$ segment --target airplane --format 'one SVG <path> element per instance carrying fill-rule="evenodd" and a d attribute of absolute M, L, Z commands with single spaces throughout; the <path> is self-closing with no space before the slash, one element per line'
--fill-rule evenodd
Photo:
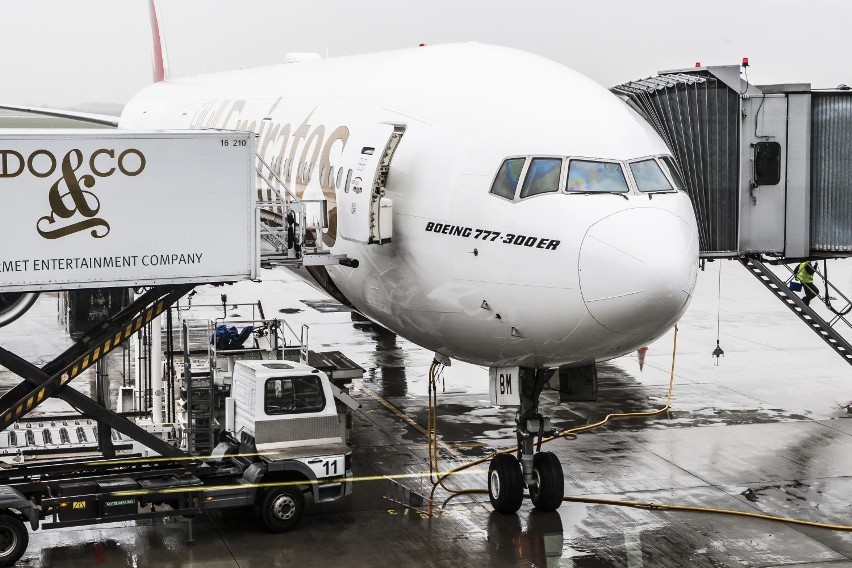
<path fill-rule="evenodd" d="M 358 262 L 297 269 L 300 275 L 361 314 L 436 354 L 436 361 L 460 360 L 489 368 L 493 388 L 515 368 L 518 454 L 494 456 L 488 474 L 489 499 L 497 511 L 510 514 L 520 509 L 525 485 L 537 510 L 553 511 L 563 502 L 563 468 L 554 453 L 537 451 L 533 441 L 548 422 L 538 411 L 539 395 L 553 370 L 614 358 L 648 345 L 670 329 L 686 310 L 697 280 L 698 236 L 694 210 L 669 149 L 646 121 L 608 90 L 571 69 L 540 56 L 498 46 L 473 43 L 420 46 L 402 50 L 334 58 L 296 54 L 283 64 L 182 78 L 170 78 L 155 2 L 151 0 L 155 81 L 132 98 L 119 118 L 89 115 L 87 119 L 127 129 L 218 129 L 256 132 L 258 153 L 274 172 L 267 181 L 295 192 L 299 198 L 324 200 L 328 224 L 321 237 L 328 250 Z M 390 210 L 391 232 L 374 234 L 365 208 Z M 80 118 L 79 113 L 45 111 L 56 116 Z"/>

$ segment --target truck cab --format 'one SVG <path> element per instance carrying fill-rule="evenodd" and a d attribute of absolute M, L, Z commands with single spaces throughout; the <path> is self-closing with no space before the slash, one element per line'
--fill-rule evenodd
<path fill-rule="evenodd" d="M 322 372 L 305 364 L 280 360 L 276 361 L 240 361 L 235 366 L 231 394 L 226 400 L 225 427 L 238 441 L 244 436 L 250 436 L 258 452 L 277 451 L 299 447 L 323 445 L 343 445 L 345 438 L 345 421 L 341 423 L 328 377 Z"/>
<path fill-rule="evenodd" d="M 258 487 L 254 500 L 267 526 L 273 530 L 286 530 L 297 521 L 303 507 L 304 494 L 309 491 L 315 503 L 333 501 L 350 494 L 352 490 L 351 451 L 347 444 L 347 412 L 338 409 L 333 386 L 325 373 L 305 364 L 279 360 L 256 361 L 239 361 L 235 364 L 231 393 L 225 402 L 225 430 L 223 440 L 213 452 L 213 457 L 233 455 L 252 461 L 244 470 L 242 483 Z"/>

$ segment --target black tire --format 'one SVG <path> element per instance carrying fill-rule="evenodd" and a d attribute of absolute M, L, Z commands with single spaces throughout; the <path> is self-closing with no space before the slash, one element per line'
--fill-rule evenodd
<path fill-rule="evenodd" d="M 23 522 L 17 518 L 7 514 L 0 514 L 0 566 L 12 566 L 22 557 L 28 545 L 29 537 L 28 532 Z"/>
<path fill-rule="evenodd" d="M 498 454 L 490 461 L 488 483 L 489 495 L 491 503 L 495 511 L 505 514 L 511 514 L 518 511 L 523 501 L 523 477 L 519 462 L 514 456 L 507 454 Z"/>
<path fill-rule="evenodd" d="M 261 511 L 261 518 L 268 529 L 273 532 L 279 533 L 288 531 L 295 527 L 301 517 L 304 507 L 304 495 L 298 487 L 282 487 L 269 489 L 264 496 Z"/>
<path fill-rule="evenodd" d="M 530 498 L 537 510 L 547 512 L 555 511 L 562 504 L 564 493 L 564 478 L 561 464 L 555 454 L 551 452 L 538 452 L 533 457 L 534 478 L 537 480 L 537 484 L 530 488 Z"/>

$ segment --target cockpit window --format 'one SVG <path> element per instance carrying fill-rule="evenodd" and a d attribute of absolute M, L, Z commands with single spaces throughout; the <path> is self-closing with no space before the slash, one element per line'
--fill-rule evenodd
<path fill-rule="evenodd" d="M 560 174 L 562 162 L 562 158 L 533 158 L 527 171 L 521 190 L 520 197 L 523 198 L 545 193 L 558 191 L 560 178 Z"/>
<path fill-rule="evenodd" d="M 514 199 L 515 193 L 526 158 L 511 158 L 504 161 L 499 171 L 491 189 L 490 193 L 509 199 Z"/>
<path fill-rule="evenodd" d="M 670 191 L 674 189 L 655 159 L 647 159 L 630 163 L 630 168 L 637 185 L 638 191 L 643 192 Z"/>
<path fill-rule="evenodd" d="M 566 187 L 566 191 L 571 192 L 628 192 L 628 187 L 620 163 L 581 160 L 571 159 L 569 164 Z"/>
<path fill-rule="evenodd" d="M 664 168 L 675 185 L 677 189 L 685 190 L 685 183 L 673 159 L 667 156 L 662 156 L 660 159 Z"/>

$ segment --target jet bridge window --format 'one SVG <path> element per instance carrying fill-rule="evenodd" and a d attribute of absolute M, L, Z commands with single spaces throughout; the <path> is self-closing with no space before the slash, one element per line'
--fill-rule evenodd
<path fill-rule="evenodd" d="M 630 163 L 630 168 L 637 185 L 639 192 L 648 192 L 673 191 L 674 189 L 655 159 L 646 159 Z"/>
<path fill-rule="evenodd" d="M 614 162 L 593 161 L 572 159 L 569 163 L 566 187 L 566 191 L 579 193 L 594 192 L 611 192 L 624 193 L 628 192 L 628 186 L 621 165 Z"/>
<path fill-rule="evenodd" d="M 545 193 L 556 192 L 559 188 L 560 174 L 562 163 L 562 158 L 533 158 L 528 169 L 523 182 L 520 197 L 523 198 Z"/>
<path fill-rule="evenodd" d="M 493 183 L 490 193 L 512 200 L 514 196 L 526 159 L 524 158 L 511 158 L 504 161 Z"/>
<path fill-rule="evenodd" d="M 686 188 L 686 186 L 677 166 L 672 158 L 668 156 L 661 156 L 660 159 L 664 169 L 668 173 L 669 177 L 674 183 L 676 189 L 682 190 Z"/>
<path fill-rule="evenodd" d="M 776 185 L 780 182 L 781 176 L 781 145 L 777 142 L 759 142 L 754 145 L 754 182 L 756 186 L 767 185 Z"/>
<path fill-rule="evenodd" d="M 266 415 L 298 414 L 296 413 L 319 412 L 325 407 L 325 400 L 320 378 L 314 374 L 309 376 L 301 376 L 269 379 L 265 385 L 265 394 L 264 407 Z"/>

